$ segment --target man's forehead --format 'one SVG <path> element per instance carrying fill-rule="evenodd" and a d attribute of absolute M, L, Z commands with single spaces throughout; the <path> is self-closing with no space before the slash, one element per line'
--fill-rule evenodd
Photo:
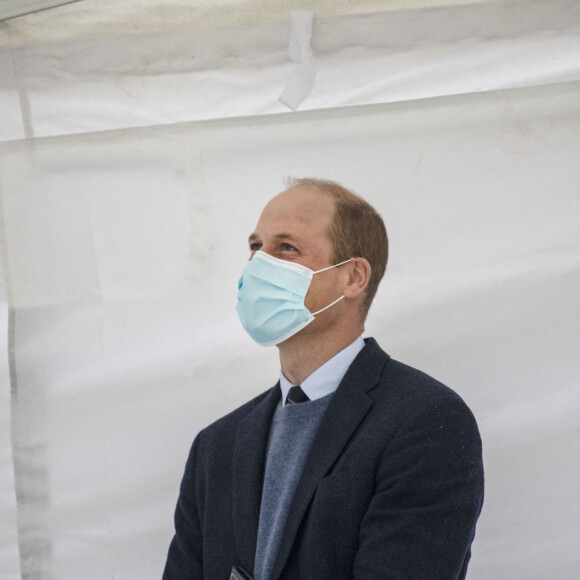
<path fill-rule="evenodd" d="M 272 201 L 278 198 L 294 198 L 310 200 L 332 200 L 332 196 L 330 194 L 314 185 L 300 185 L 291 187 L 273 196 L 270 201 Z"/>
<path fill-rule="evenodd" d="M 260 218 L 277 218 L 292 217 L 304 221 L 326 221 L 331 217 L 334 211 L 335 204 L 333 198 L 329 195 L 312 186 L 302 186 L 289 189 L 275 196 L 267 203 L 262 211 Z"/>
<path fill-rule="evenodd" d="M 255 227 L 254 231 L 249 237 L 250 244 L 258 241 L 262 243 L 272 241 L 298 243 L 305 247 L 327 242 L 329 238 L 329 231 L 334 211 L 334 200 L 329 196 L 320 194 L 315 188 L 299 187 L 301 188 L 293 188 L 274 197 L 264 208 Z"/>

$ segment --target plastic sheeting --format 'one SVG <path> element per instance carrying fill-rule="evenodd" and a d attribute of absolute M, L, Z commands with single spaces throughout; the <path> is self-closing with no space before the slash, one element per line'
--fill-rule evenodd
<path fill-rule="evenodd" d="M 474 545 L 470 579 L 576 578 L 580 570 L 577 491 L 579 443 L 578 346 L 580 267 L 579 209 L 580 89 L 574 66 L 566 66 L 566 83 L 539 82 L 532 67 L 538 86 L 441 97 L 426 78 L 419 101 L 189 123 L 9 142 L 0 148 L 0 190 L 4 225 L 2 247 L 10 314 L 11 390 L 3 392 L 2 434 L 10 444 L 2 456 L 2 506 L 19 531 L 3 530 L 0 568 L 7 578 L 17 578 L 16 543 L 24 578 L 90 579 L 159 577 L 172 531 L 172 514 L 183 466 L 191 440 L 200 428 L 276 382 L 276 350 L 256 347 L 240 328 L 234 309 L 237 280 L 247 257 L 246 240 L 264 203 L 281 188 L 284 175 L 321 176 L 338 180 L 360 192 L 383 213 L 392 242 L 390 266 L 370 314 L 367 329 L 392 356 L 427 371 L 460 392 L 477 415 L 483 437 L 487 482 L 486 501 Z M 574 28 L 548 32 L 538 20 L 533 38 L 549 39 L 552 59 L 569 62 L 568 42 L 576 42 Z M 490 48 L 488 39 L 473 43 L 473 52 L 454 58 L 464 71 Z M 57 114 L 30 117 L 56 127 Z M 406 67 L 419 88 L 423 70 Z M 63 117 L 58 135 L 77 127 Z M 88 115 L 94 100 L 88 99 L 85 111 L 89 126 L 99 115 Z M 418 45 L 411 41 L 406 52 L 411 63 Z M 361 94 L 372 95 L 373 83 L 365 82 Z M 50 74 L 38 93 L 49 94 Z M 529 34 L 517 41 L 524 55 Z M 14 480 L 5 465 L 12 455 Z M 33 134 L 42 133 L 42 123 L 33 123 Z M 99 58 L 93 46 L 86 60 Z M 138 99 L 146 111 L 156 106 Z M 555 78 L 551 68 L 542 78 Z"/>

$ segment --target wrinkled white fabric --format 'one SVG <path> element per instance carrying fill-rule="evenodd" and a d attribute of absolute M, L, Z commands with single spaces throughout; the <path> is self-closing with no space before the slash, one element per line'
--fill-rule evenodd
<path fill-rule="evenodd" d="M 278 99 L 297 67 L 288 55 L 289 15 L 287 20 L 151 34 L 88 38 L 64 43 L 15 47 L 0 55 L 0 66 L 16 70 L 16 79 L 0 74 L 0 104 L 9 99 L 11 116 L 0 115 L 0 141 L 28 137 L 37 137 L 220 118 L 290 112 Z M 580 80 L 580 4 L 574 0 L 516 0 L 508 2 L 490 2 L 465 6 L 443 6 L 427 9 L 336 17 L 315 16 L 311 46 L 317 71 L 316 86 L 299 107 L 303 110 L 404 101 L 439 96 Z M 310 67 L 308 58 L 300 66 Z"/>
<path fill-rule="evenodd" d="M 278 100 L 292 110 L 296 110 L 304 99 L 308 96 L 314 86 L 316 71 L 313 60 L 311 45 L 312 28 L 314 16 L 312 11 L 297 10 L 291 12 L 291 26 L 289 48 L 289 54 L 291 58 L 297 65 L 289 81 Z"/>

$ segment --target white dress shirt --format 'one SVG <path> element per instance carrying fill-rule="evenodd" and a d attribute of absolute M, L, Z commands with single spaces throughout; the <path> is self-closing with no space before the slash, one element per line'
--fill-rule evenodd
<path fill-rule="evenodd" d="M 361 336 L 354 341 L 321 366 L 305 379 L 300 386 L 310 400 L 318 399 L 334 392 L 337 388 L 348 369 L 358 354 L 366 344 Z M 282 392 L 282 404 L 284 406 L 288 392 L 293 385 L 288 380 L 281 370 L 280 375 L 280 385 Z"/>

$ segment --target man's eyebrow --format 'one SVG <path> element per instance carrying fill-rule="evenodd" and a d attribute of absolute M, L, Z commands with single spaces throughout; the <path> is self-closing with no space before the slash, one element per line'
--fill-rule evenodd
<path fill-rule="evenodd" d="M 273 236 L 274 238 L 279 240 L 282 239 L 295 240 L 299 239 L 294 235 L 289 233 L 281 233 Z M 251 242 L 259 240 L 260 240 L 260 236 L 256 233 L 253 233 L 249 236 L 248 241 Z"/>

